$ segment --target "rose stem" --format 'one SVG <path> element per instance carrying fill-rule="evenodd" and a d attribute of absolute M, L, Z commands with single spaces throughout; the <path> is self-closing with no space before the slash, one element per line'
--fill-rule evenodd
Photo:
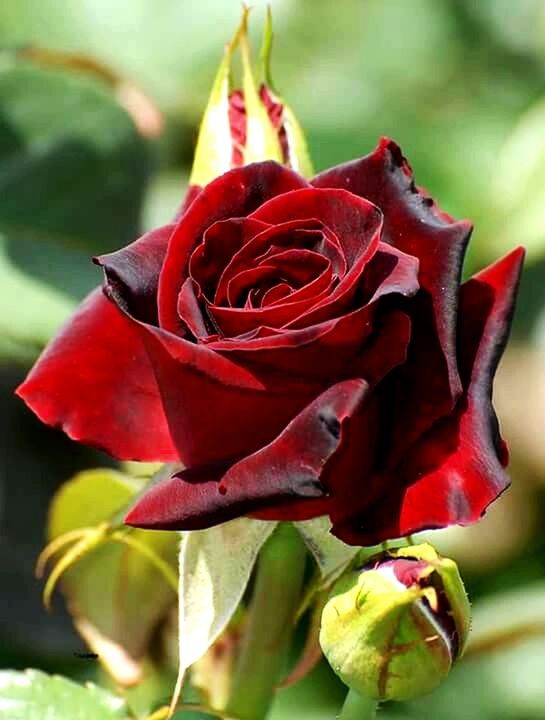
<path fill-rule="evenodd" d="M 367 697 L 360 694 L 353 690 L 349 690 L 346 697 L 340 714 L 337 720 L 374 720 L 376 717 L 376 712 L 378 704 L 376 700 Z"/>
<path fill-rule="evenodd" d="M 260 552 L 258 559 L 255 585 L 248 620 L 234 677 L 230 696 L 225 712 L 241 720 L 263 720 L 267 714 L 283 669 L 293 629 L 295 614 L 299 604 L 307 555 L 305 546 L 298 532 L 291 523 L 284 522 L 279 524 Z"/>

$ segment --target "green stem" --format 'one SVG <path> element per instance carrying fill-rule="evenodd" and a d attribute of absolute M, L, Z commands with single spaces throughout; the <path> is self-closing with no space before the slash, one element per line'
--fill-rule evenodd
<path fill-rule="evenodd" d="M 234 677 L 230 697 L 225 710 L 226 714 L 245 720 L 262 720 L 266 717 L 282 672 L 293 628 L 295 616 L 300 599 L 307 553 L 299 534 L 291 523 L 280 523 L 261 551 L 258 559 L 256 579 L 250 612 Z"/>
<path fill-rule="evenodd" d="M 338 720 L 374 720 L 376 717 L 376 712 L 378 704 L 376 700 L 367 697 L 360 694 L 353 690 L 349 690 L 344 703 L 341 713 L 338 717 Z"/>

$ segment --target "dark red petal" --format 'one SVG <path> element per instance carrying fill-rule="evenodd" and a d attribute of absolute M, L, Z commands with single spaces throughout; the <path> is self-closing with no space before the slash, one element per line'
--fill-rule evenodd
<path fill-rule="evenodd" d="M 215 352 L 204 344 L 197 344 L 155 326 L 139 321 L 128 314 L 113 289 L 107 284 L 104 291 L 125 315 L 146 350 L 158 384 L 164 410 L 174 445 L 182 462 L 191 466 L 222 462 L 251 453 L 271 440 L 308 402 L 316 393 L 316 385 L 304 380 L 290 381 L 284 377 L 274 380 L 274 372 L 262 379 L 243 367 Z"/>
<path fill-rule="evenodd" d="M 291 193 L 283 197 L 286 201 L 280 209 L 278 200 L 274 199 L 254 213 L 255 218 L 260 214 L 287 213 L 303 216 L 307 213 L 321 213 L 319 217 L 341 247 L 347 262 L 346 272 L 341 275 L 338 283 L 325 300 L 306 313 L 297 317 L 289 324 L 290 328 L 302 328 L 317 324 L 349 312 L 355 307 L 354 300 L 368 264 L 378 249 L 382 227 L 382 214 L 375 206 L 346 191 L 324 190 L 319 191 L 303 190 Z"/>
<path fill-rule="evenodd" d="M 314 281 L 322 280 L 321 293 L 294 301 L 289 296 L 282 304 L 249 310 L 244 307 L 219 307 L 215 305 L 208 306 L 208 313 L 224 336 L 233 337 L 250 331 L 260 326 L 266 325 L 270 327 L 280 328 L 300 316 L 308 309 L 327 296 L 327 290 L 331 283 L 331 272 L 328 259 L 309 251 L 301 250 L 290 250 L 268 258 L 265 262 L 268 264 L 244 271 L 235 276 L 229 284 L 230 300 L 236 301 L 248 284 L 259 285 L 260 279 L 273 281 L 278 278 L 282 278 L 293 284 L 305 283 L 307 276 L 315 275 Z M 314 289 L 321 287 L 312 282 Z"/>
<path fill-rule="evenodd" d="M 197 296 L 194 280 L 189 276 L 183 284 L 178 297 L 178 303 L 177 308 L 180 319 L 184 322 L 191 334 L 197 339 L 203 339 L 209 337 L 212 331 L 203 312 Z"/>
<path fill-rule="evenodd" d="M 201 344 L 194 344 L 156 327 L 138 324 L 140 335 L 147 350 L 158 381 L 170 430 L 181 459 L 188 466 L 206 465 L 249 454 L 271 441 L 316 393 L 316 387 L 307 380 L 295 382 L 285 378 L 261 380 L 250 371 Z"/>
<path fill-rule="evenodd" d="M 413 339 L 404 371 L 403 389 L 398 401 L 394 432 L 396 448 L 405 448 L 435 421 L 451 412 L 461 392 L 456 356 L 456 325 L 458 294 L 463 257 L 471 229 L 470 224 L 465 221 L 457 222 L 439 210 L 432 200 L 415 186 L 411 169 L 397 145 L 384 137 L 374 152 L 363 158 L 326 171 L 315 178 L 311 184 L 321 188 L 344 188 L 376 204 L 384 214 L 384 240 L 408 254 L 418 257 L 420 261 L 419 278 L 422 290 L 414 301 L 413 322 Z"/>
<path fill-rule="evenodd" d="M 172 224 L 158 228 L 147 233 L 131 244 L 115 252 L 100 256 L 94 259 L 96 263 L 104 267 L 109 286 L 127 312 L 139 319 L 157 325 L 157 291 L 160 272 L 165 256 L 169 238 L 176 226 Z"/>
<path fill-rule="evenodd" d="M 336 238 L 318 221 L 310 219 L 305 219 L 285 222 L 274 225 L 262 224 L 266 229 L 253 237 L 235 252 L 230 260 L 225 266 L 217 285 L 213 301 L 217 305 L 228 303 L 228 287 L 230 282 L 238 273 L 254 266 L 262 261 L 266 261 L 270 256 L 286 250 L 298 248 L 312 250 L 318 252 L 331 260 L 336 272 L 343 271 L 345 266 L 340 249 L 334 245 Z M 245 222 L 254 224 L 260 221 L 248 218 Z"/>
<path fill-rule="evenodd" d="M 288 250 L 284 253 L 279 253 L 271 257 L 271 266 L 267 261 L 258 267 L 268 266 L 273 267 L 274 271 L 269 278 L 264 277 L 261 282 L 255 284 L 248 293 L 243 308 L 254 310 L 291 304 L 304 300 L 317 299 L 330 293 L 333 280 L 331 269 L 328 261 L 323 256 L 319 256 L 306 250 Z M 248 269 L 237 275 L 229 285 L 229 292 L 236 289 L 242 279 L 250 279 Z M 316 276 L 308 282 L 304 276 L 311 268 L 314 263 Z M 256 301 L 262 301 L 257 308 L 251 304 Z M 322 273 L 316 266 L 322 264 Z M 279 266 L 284 272 L 278 273 Z M 244 286 L 244 292 L 249 289 Z M 279 280 L 279 274 L 283 279 Z M 310 262 L 306 263 L 307 257 Z"/>
<path fill-rule="evenodd" d="M 251 303 L 246 307 L 254 307 L 258 306 L 262 307 L 266 307 L 271 304 L 280 302 L 284 300 L 294 291 L 288 283 L 281 282 L 266 290 L 263 294 L 259 291 L 249 293 L 248 299 Z M 321 290 L 321 282 L 320 284 L 320 292 Z"/>
<path fill-rule="evenodd" d="M 320 502 L 325 494 L 321 481 L 324 468 L 340 446 L 351 417 L 357 412 L 366 398 L 368 387 L 364 380 L 348 380 L 331 387 L 309 405 L 267 446 L 234 464 L 223 473 L 216 468 L 182 472 L 177 476 L 153 486 L 128 514 L 124 522 L 137 527 L 160 529 L 201 529 L 245 514 L 272 503 L 288 503 L 305 498 Z"/>
<path fill-rule="evenodd" d="M 374 544 L 388 538 L 401 536 L 426 529 L 444 527 L 455 523 L 465 525 L 477 521 L 489 505 L 510 483 L 504 468 L 507 462 L 505 446 L 499 435 L 498 422 L 491 401 L 493 378 L 508 337 L 524 251 L 519 248 L 469 280 L 461 287 L 458 341 L 458 357 L 464 393 L 452 415 L 436 423 L 411 450 L 398 468 L 381 482 L 382 492 L 375 502 L 362 513 L 334 526 L 333 532 L 346 542 L 357 544 Z"/>
<path fill-rule="evenodd" d="M 329 261 L 323 256 L 309 250 L 297 249 L 288 249 L 270 256 L 260 262 L 255 266 L 241 271 L 229 281 L 227 291 L 227 298 L 229 305 L 233 308 L 242 309 L 249 290 L 264 284 L 263 281 L 280 279 L 295 288 L 301 288 L 324 273 L 330 266 Z"/>
<path fill-rule="evenodd" d="M 268 368 L 304 378 L 327 382 L 345 372 L 360 354 L 365 341 L 373 331 L 373 319 L 380 300 L 394 293 L 400 293 L 407 296 L 414 295 L 418 289 L 418 262 L 414 259 L 384 244 L 373 259 L 373 276 L 379 282 L 367 305 L 339 317 L 300 329 L 284 329 L 241 341 L 219 340 L 211 343 L 209 347 L 244 364 L 251 363 L 253 368 Z"/>
<path fill-rule="evenodd" d="M 275 372 L 281 372 L 293 377 L 305 378 L 317 382 L 326 382 L 337 375 L 356 353 L 359 348 L 372 331 L 372 322 L 376 306 L 372 305 L 361 308 L 346 315 L 304 329 L 290 330 L 266 328 L 267 334 L 253 338 L 237 338 L 221 340 L 210 343 L 209 347 L 225 356 L 239 362 Z"/>
<path fill-rule="evenodd" d="M 319 304 L 287 326 L 290 330 L 321 323 L 332 317 L 342 315 L 353 307 L 355 295 L 359 294 L 360 303 L 365 304 L 371 303 L 388 294 L 398 293 L 406 297 L 412 297 L 419 290 L 418 275 L 419 260 L 379 241 L 375 254 L 366 264 L 356 263 L 330 294 L 326 301 Z"/>
<path fill-rule="evenodd" d="M 327 499 L 320 502 L 303 500 L 283 505 L 269 507 L 254 514 L 257 518 L 269 520 L 305 520 L 323 514 L 336 515 L 344 511 L 345 516 L 356 506 L 365 506 L 369 504 L 372 488 L 368 482 L 370 471 L 377 457 L 377 448 L 380 444 L 380 399 L 374 390 L 389 372 L 405 362 L 410 336 L 411 321 L 408 316 L 399 310 L 385 313 L 372 336 L 352 365 L 346 368 L 346 376 L 363 378 L 373 393 L 366 402 L 364 412 L 355 416 L 348 429 L 343 444 L 328 467 L 324 482 L 329 492 Z"/>
<path fill-rule="evenodd" d="M 403 364 L 406 360 L 408 348 L 411 336 L 411 320 L 407 314 L 399 310 L 388 310 L 375 319 L 373 335 L 347 367 L 345 371 L 347 376 L 363 377 L 373 388 L 393 369 Z"/>
<path fill-rule="evenodd" d="M 286 304 L 291 304 L 305 300 L 313 299 L 317 302 L 323 298 L 327 298 L 331 293 L 337 279 L 332 273 L 332 269 L 328 265 L 322 273 L 318 275 L 307 284 L 296 289 L 288 284 L 287 287 L 291 288 L 290 294 L 283 296 L 282 287 L 286 287 L 286 283 L 281 283 L 274 288 L 281 288 L 274 293 L 269 290 L 263 297 L 262 307 L 279 307 Z"/>
<path fill-rule="evenodd" d="M 292 171 L 272 161 L 248 165 L 232 170 L 214 180 L 201 191 L 191 204 L 178 224 L 171 238 L 166 258 L 161 273 L 159 285 L 159 320 L 162 327 L 176 333 L 180 333 L 181 323 L 177 313 L 177 300 L 181 285 L 187 276 L 187 266 L 191 253 L 201 240 L 206 229 L 216 221 L 234 217 L 246 216 L 269 199 L 283 193 L 308 186 L 305 180 Z"/>
<path fill-rule="evenodd" d="M 376 231 L 381 224 L 382 218 L 380 210 L 370 202 L 344 190 L 308 188 L 294 191 L 281 197 L 274 198 L 265 203 L 252 214 L 252 218 L 275 224 L 289 221 L 315 219 L 320 221 L 336 235 L 344 252 L 349 268 L 362 256 L 368 259 L 373 255 L 379 240 Z"/>
<path fill-rule="evenodd" d="M 165 418 L 155 377 L 146 353 L 133 326 L 115 306 L 104 297 L 100 288 L 91 293 L 41 356 L 28 376 L 16 392 L 44 423 L 60 427 L 73 439 L 101 448 L 119 459 L 146 461 L 173 461 L 179 458 L 173 445 Z"/>
<path fill-rule="evenodd" d="M 246 218 L 231 218 L 231 219 L 215 222 L 204 233 L 202 242 L 196 247 L 191 256 L 189 264 L 189 274 L 198 285 L 205 297 L 212 301 L 216 293 L 217 285 L 224 270 L 236 253 L 256 235 L 267 229 L 270 225 Z"/>

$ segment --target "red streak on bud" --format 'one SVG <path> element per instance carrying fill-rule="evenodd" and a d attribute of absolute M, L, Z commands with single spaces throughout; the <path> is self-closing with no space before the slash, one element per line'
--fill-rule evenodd
<path fill-rule="evenodd" d="M 244 151 L 247 135 L 247 117 L 243 91 L 234 89 L 229 96 L 229 119 L 232 142 L 232 167 L 241 167 L 244 163 Z M 268 87 L 262 84 L 258 93 L 266 109 L 273 128 L 277 131 L 282 152 L 283 162 L 287 163 L 289 157 L 287 135 L 283 122 L 283 105 L 275 100 Z"/>
<path fill-rule="evenodd" d="M 238 167 L 243 165 L 243 152 L 246 141 L 246 133 L 247 129 L 246 112 L 243 93 L 239 90 L 235 90 L 230 94 L 229 101 L 229 120 L 233 145 L 232 152 L 232 167 Z"/>
<path fill-rule="evenodd" d="M 382 564 L 382 567 L 389 565 L 391 565 L 394 573 L 397 579 L 408 588 L 419 583 L 420 578 L 423 571 L 427 570 L 429 564 L 425 561 L 399 558 L 394 561 L 390 561 Z"/>
<path fill-rule="evenodd" d="M 266 108 L 273 127 L 278 131 L 279 139 L 284 163 L 287 163 L 289 157 L 287 135 L 285 127 L 283 123 L 283 114 L 284 106 L 274 99 L 269 88 L 265 85 L 261 85 L 260 90 L 260 96 Z"/>

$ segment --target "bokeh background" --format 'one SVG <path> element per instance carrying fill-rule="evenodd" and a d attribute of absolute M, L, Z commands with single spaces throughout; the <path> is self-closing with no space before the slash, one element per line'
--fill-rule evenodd
<path fill-rule="evenodd" d="M 369 152 L 382 134 L 398 141 L 415 170 L 417 182 L 427 188 L 451 215 L 473 219 L 476 227 L 466 265 L 467 275 L 519 244 L 527 245 L 528 256 L 511 344 L 496 382 L 495 395 L 503 432 L 511 448 L 513 485 L 476 528 L 433 533 L 433 542 L 460 562 L 480 622 L 505 626 L 506 638 L 464 660 L 441 689 L 417 703 L 385 708 L 379 717 L 481 720 L 536 720 L 545 718 L 545 169 L 545 2 L 536 0 L 272 0 L 276 36 L 273 63 L 275 83 L 305 127 L 316 170 Z M 42 347 L 87 291 L 101 281 L 89 256 L 124 245 L 146 228 L 169 221 L 179 204 L 189 173 L 197 127 L 221 53 L 240 16 L 239 0 L 3 0 L 0 7 L 0 352 L 2 450 L 0 496 L 0 666 L 64 672 L 83 680 L 96 671 L 73 656 L 84 649 L 60 603 L 52 616 L 43 610 L 32 566 L 43 543 L 48 501 L 55 489 L 79 469 L 113 463 L 94 451 L 74 445 L 57 431 L 43 427 L 11 394 Z M 324 664 L 298 685 L 279 694 L 273 718 L 332 718 L 344 691 Z M 258 1 L 250 21 L 257 40 L 265 7 Z M 55 51 L 54 55 L 29 50 L 29 46 Z M 77 54 L 70 62 L 59 53 Z"/>

